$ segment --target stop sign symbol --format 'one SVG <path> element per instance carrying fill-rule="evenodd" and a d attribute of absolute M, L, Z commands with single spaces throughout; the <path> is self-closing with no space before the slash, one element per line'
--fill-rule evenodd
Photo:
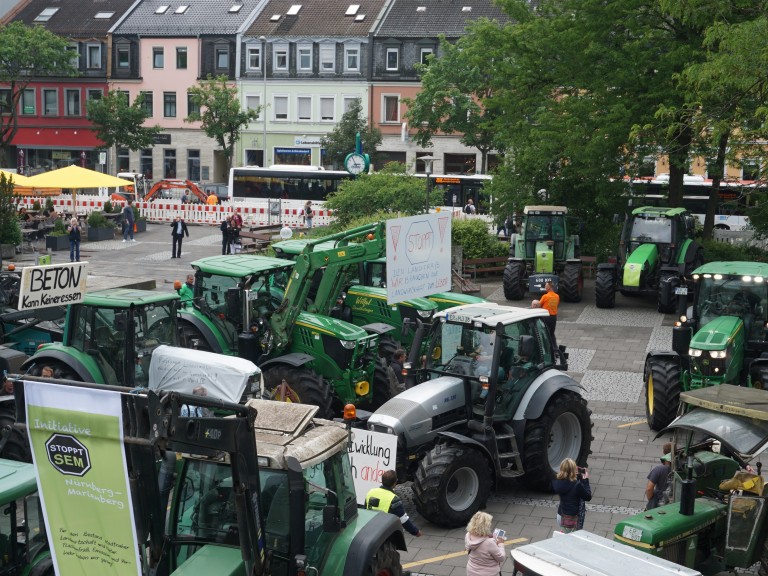
<path fill-rule="evenodd" d="M 68 475 L 83 476 L 90 470 L 91 466 L 88 450 L 84 445 L 73 436 L 65 434 L 57 434 L 52 435 L 46 442 L 46 446 L 48 458 L 53 467 L 63 474 Z"/>
<path fill-rule="evenodd" d="M 435 240 L 433 230 L 429 222 L 425 221 L 416 221 L 411 224 L 406 235 L 406 253 L 408 260 L 411 264 L 420 264 L 429 261 L 432 254 Z"/>

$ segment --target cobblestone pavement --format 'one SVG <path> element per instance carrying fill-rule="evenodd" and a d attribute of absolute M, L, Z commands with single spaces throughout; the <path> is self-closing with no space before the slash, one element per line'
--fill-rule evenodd
<path fill-rule="evenodd" d="M 594 498 L 587 506 L 585 528 L 602 536 L 611 537 L 614 525 L 620 520 L 641 510 L 647 473 L 656 463 L 665 439 L 653 440 L 654 434 L 647 428 L 642 397 L 642 371 L 647 350 L 670 348 L 673 316 L 656 313 L 656 298 L 626 298 L 617 294 L 615 310 L 597 309 L 594 304 L 594 281 L 587 279 L 582 303 L 561 303 L 557 331 L 558 342 L 566 345 L 570 354 L 569 374 L 582 384 L 592 412 L 593 432 L 592 454 L 589 461 Z M 184 239 L 182 259 L 170 259 L 171 238 L 169 225 L 149 225 L 147 233 L 137 234 L 135 243 L 123 243 L 119 240 L 94 243 L 84 242 L 81 248 L 82 258 L 90 262 L 94 283 L 107 277 L 113 284 L 150 279 L 160 290 L 171 290 L 174 279 L 183 279 L 192 260 L 220 253 L 220 234 L 211 227 L 189 226 L 190 237 Z M 531 491 L 515 481 L 505 481 L 490 499 L 487 508 L 498 525 L 507 531 L 508 548 L 550 537 L 553 531 L 557 499 L 552 495 Z M 404 568 L 416 574 L 465 576 L 466 560 L 463 545 L 464 530 L 460 528 L 449 530 L 432 525 L 420 518 L 413 505 L 410 487 L 406 484 L 398 488 L 409 512 L 424 533 L 420 539 L 406 534 L 408 550 L 400 555 Z M 503 296 L 500 277 L 481 280 L 482 295 L 493 301 L 527 306 L 529 301 L 508 303 Z M 68 261 L 68 253 L 56 252 L 53 257 L 54 262 Z M 511 560 L 507 560 L 502 574 L 512 574 Z M 24 254 L 20 259 L 29 263 L 34 255 Z"/>

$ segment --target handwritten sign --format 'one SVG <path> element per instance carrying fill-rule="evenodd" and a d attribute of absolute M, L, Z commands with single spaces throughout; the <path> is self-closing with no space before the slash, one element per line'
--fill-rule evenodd
<path fill-rule="evenodd" d="M 35 266 L 25 267 L 22 271 L 18 310 L 25 310 L 81 303 L 86 291 L 87 272 L 86 263 L 70 263 L 42 266 Z"/>
<path fill-rule="evenodd" d="M 426 296 L 450 290 L 451 286 L 451 215 L 446 213 L 435 213 L 404 218 L 387 220 L 387 292 L 388 302 L 392 304 L 413 298 Z"/>
<path fill-rule="evenodd" d="M 352 471 L 358 504 L 364 505 L 366 496 L 369 490 L 381 486 L 381 475 L 388 470 L 394 470 L 396 466 L 397 439 L 396 435 L 352 428 L 352 442 L 349 454 L 352 467 Z"/>

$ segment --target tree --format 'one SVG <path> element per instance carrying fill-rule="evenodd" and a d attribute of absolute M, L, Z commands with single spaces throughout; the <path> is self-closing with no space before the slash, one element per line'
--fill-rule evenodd
<path fill-rule="evenodd" d="M 326 205 L 331 210 L 341 226 L 345 226 L 351 221 L 376 212 L 400 213 L 404 215 L 414 215 L 424 212 L 427 180 L 406 173 L 406 167 L 399 163 L 389 163 L 378 172 L 361 175 L 354 179 L 345 181 L 340 185 L 338 190 L 328 197 Z M 432 189 L 430 197 L 430 205 L 442 204 L 441 192 Z"/>
<path fill-rule="evenodd" d="M 148 114 L 143 105 L 143 95 L 138 95 L 132 104 L 129 104 L 127 96 L 119 91 L 109 91 L 102 99 L 89 99 L 87 107 L 87 118 L 93 124 L 96 135 L 107 147 L 127 148 L 134 151 L 152 146 L 154 136 L 162 130 L 159 126 L 146 127 L 142 124 L 148 119 Z"/>
<path fill-rule="evenodd" d="M 14 194 L 14 186 L 11 178 L 8 178 L 4 173 L 0 173 L 0 244 L 11 244 L 15 246 L 21 244 L 22 236 L 16 210 L 16 204 Z"/>
<path fill-rule="evenodd" d="M 258 117 L 261 107 L 254 109 L 241 110 L 236 86 L 228 84 L 226 76 L 213 77 L 209 74 L 206 79 L 199 82 L 198 86 L 192 87 L 189 91 L 193 104 L 197 107 L 197 111 L 190 111 L 189 115 L 185 118 L 185 122 L 201 122 L 201 126 L 206 135 L 216 141 L 226 159 L 228 169 L 232 167 L 235 146 L 240 138 L 241 132 L 250 122 Z"/>
<path fill-rule="evenodd" d="M 379 129 L 368 125 L 366 117 L 363 113 L 361 98 L 356 98 L 334 128 L 332 132 L 321 138 L 321 146 L 326 150 L 326 163 L 338 168 L 342 166 L 346 156 L 356 150 L 356 134 L 360 134 L 363 152 L 368 154 L 373 165 L 378 166 L 378 157 L 377 148 L 381 145 L 382 135 Z"/>
<path fill-rule="evenodd" d="M 77 70 L 72 64 L 72 54 L 68 49 L 69 44 L 67 40 L 56 35 L 39 26 L 29 27 L 20 22 L 14 22 L 0 27 L 0 165 L 6 166 L 10 164 L 9 148 L 17 132 L 21 98 L 25 90 L 32 81 L 54 77 L 73 76 Z"/>

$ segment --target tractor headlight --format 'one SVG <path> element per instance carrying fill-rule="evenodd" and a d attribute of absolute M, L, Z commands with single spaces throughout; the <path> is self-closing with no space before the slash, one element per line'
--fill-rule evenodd
<path fill-rule="evenodd" d="M 726 350 L 714 350 L 709 352 L 712 359 L 722 359 L 726 357 Z"/>
<path fill-rule="evenodd" d="M 703 354 L 703 350 L 690 348 L 688 352 L 689 356 L 698 358 L 699 357 Z"/>
<path fill-rule="evenodd" d="M 424 310 L 418 309 L 417 312 L 418 315 L 423 318 L 428 318 L 432 317 L 434 310 Z"/>
<path fill-rule="evenodd" d="M 681 324 L 685 324 L 688 320 L 687 316 L 686 315 L 682 315 L 680 318 L 680 320 Z"/>
<path fill-rule="evenodd" d="M 349 350 L 354 349 L 356 345 L 356 341 L 344 340 L 340 340 L 342 347 Z"/>

